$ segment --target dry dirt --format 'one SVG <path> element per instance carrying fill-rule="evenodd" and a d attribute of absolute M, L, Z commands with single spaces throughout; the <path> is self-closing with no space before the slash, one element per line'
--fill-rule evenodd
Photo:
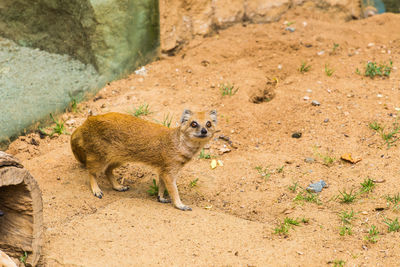
<path fill-rule="evenodd" d="M 174 127 L 184 108 L 203 110 L 217 109 L 219 114 L 219 131 L 205 152 L 224 162 L 224 167 L 210 168 L 211 159 L 193 159 L 179 174 L 178 185 L 183 202 L 194 209 L 190 212 L 182 212 L 168 205 L 158 203 L 147 191 L 156 177 L 150 169 L 133 165 L 123 167 L 117 172 L 131 188 L 128 192 L 114 192 L 106 179 L 100 179 L 99 183 L 105 195 L 101 200 L 94 197 L 89 190 L 87 173 L 75 160 L 70 149 L 69 135 L 40 139 L 38 134 L 23 136 L 10 145 L 8 152 L 17 156 L 38 181 L 43 193 L 44 206 L 45 240 L 42 262 L 44 266 L 257 266 L 320 266 L 344 262 L 346 266 L 398 266 L 400 251 L 400 232 L 389 232 L 384 220 L 399 218 L 399 213 L 384 197 L 399 193 L 400 163 L 398 141 L 388 147 L 379 133 L 369 128 L 369 123 L 376 121 L 388 131 L 393 128 L 400 103 L 400 30 L 400 15 L 385 14 L 363 20 L 344 22 L 329 14 L 298 8 L 291 11 L 279 22 L 259 25 L 236 25 L 211 37 L 195 39 L 174 57 L 167 57 L 146 66 L 147 76 L 134 75 L 107 85 L 92 100 L 79 104 L 79 112 L 62 114 L 61 118 L 70 123 L 66 130 L 70 133 L 85 120 L 89 111 L 102 114 L 110 111 L 127 112 L 147 102 L 152 112 L 143 119 L 162 121 L 167 114 L 172 115 Z M 389 78 L 377 77 L 373 79 L 356 73 L 357 67 L 362 74 L 368 60 L 387 64 L 391 59 L 394 67 Z M 293 200 L 310 182 L 322 179 L 329 185 L 318 195 L 319 203 Z M 358 192 L 367 177 L 377 182 L 372 192 L 358 195 L 352 203 L 340 203 L 340 192 Z M 276 234 L 275 230 L 286 217 L 307 221 L 291 228 L 287 234 Z M 231 83 L 239 90 L 232 96 L 222 96 L 219 85 Z M 373 224 L 380 232 L 376 244 L 365 239 Z M 349 225 L 342 222 L 339 215 L 344 212 L 356 213 Z M 339 159 L 344 152 L 362 160 L 352 164 Z M 275 98 L 256 104 L 251 100 L 264 93 Z M 305 74 L 298 70 L 303 61 L 312 66 Z M 237 148 L 231 148 L 226 141 L 217 138 L 221 135 L 228 136 Z M 293 22 L 294 32 L 285 31 L 284 20 Z M 351 234 L 340 235 L 340 228 L 346 224 L 351 229 Z M 221 155 L 217 152 L 225 145 L 232 151 Z M 332 77 L 325 74 L 325 65 L 334 70 Z M 263 176 L 255 169 L 260 165 L 267 174 Z M 302 132 L 301 138 L 292 138 L 293 132 Z M 199 179 L 195 188 L 189 185 L 194 179 Z M 319 101 L 321 106 L 312 106 L 311 100 Z M 296 183 L 296 193 L 288 188 Z"/>

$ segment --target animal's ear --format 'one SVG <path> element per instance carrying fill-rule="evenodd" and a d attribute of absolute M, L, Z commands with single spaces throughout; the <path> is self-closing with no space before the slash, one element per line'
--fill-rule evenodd
<path fill-rule="evenodd" d="M 216 124 L 217 122 L 217 111 L 215 110 L 211 110 L 210 113 L 209 113 L 213 123 Z"/>
<path fill-rule="evenodd" d="M 193 113 L 191 113 L 193 112 L 187 109 L 186 108 L 183 112 L 181 119 L 181 124 L 182 124 L 189 120 Z"/>

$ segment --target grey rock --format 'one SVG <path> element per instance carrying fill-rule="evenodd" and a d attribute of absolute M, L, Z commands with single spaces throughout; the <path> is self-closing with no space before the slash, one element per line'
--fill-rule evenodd
<path fill-rule="evenodd" d="M 321 180 L 315 183 L 310 184 L 306 189 L 307 191 L 317 193 L 321 192 L 323 188 L 328 187 L 325 181 Z"/>
<path fill-rule="evenodd" d="M 311 157 L 306 157 L 304 161 L 307 163 L 314 163 L 315 161 L 315 159 Z"/>
<path fill-rule="evenodd" d="M 294 32 L 296 29 L 293 27 L 286 27 L 285 30 L 287 31 Z"/>

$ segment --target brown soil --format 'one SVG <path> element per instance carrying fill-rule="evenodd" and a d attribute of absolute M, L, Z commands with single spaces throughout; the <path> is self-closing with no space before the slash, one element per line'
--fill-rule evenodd
<path fill-rule="evenodd" d="M 89 190 L 87 173 L 75 160 L 70 150 L 69 135 L 40 139 L 36 133 L 21 137 L 10 145 L 8 152 L 17 156 L 38 181 L 43 193 L 46 236 L 42 261 L 45 266 L 247 266 L 320 266 L 343 260 L 349 266 L 398 266 L 400 232 L 389 232 L 384 220 L 399 218 L 399 212 L 387 203 L 385 196 L 399 193 L 400 157 L 397 141 L 389 149 L 380 135 L 367 125 L 374 121 L 386 126 L 385 131 L 392 129 L 400 102 L 399 72 L 400 52 L 400 15 L 386 14 L 359 21 L 339 21 L 329 14 L 297 8 L 276 23 L 259 25 L 236 25 L 211 37 L 195 39 L 174 57 L 167 57 L 146 66 L 148 76 L 132 75 L 126 79 L 114 82 L 102 89 L 95 98 L 79 105 L 80 113 L 66 113 L 61 117 L 71 124 L 67 131 L 71 132 L 85 120 L 89 111 L 102 114 L 111 111 L 127 112 L 147 102 L 152 112 L 145 119 L 162 121 L 165 115 L 172 114 L 174 126 L 184 108 L 203 110 L 218 109 L 220 135 L 228 136 L 237 148 L 232 148 L 225 140 L 214 138 L 206 152 L 223 161 L 224 166 L 211 170 L 210 159 L 193 159 L 179 174 L 178 185 L 183 202 L 193 208 L 193 212 L 183 212 L 158 202 L 146 193 L 156 175 L 146 167 L 131 165 L 120 168 L 117 172 L 132 189 L 122 193 L 113 191 L 106 178 L 98 181 L 106 196 L 100 200 L 92 196 Z M 293 192 L 287 188 L 295 183 L 304 189 L 310 182 L 324 179 L 329 186 L 318 195 L 321 204 L 293 200 L 302 189 Z M 369 78 L 355 73 L 357 68 L 363 73 L 367 61 L 386 63 L 393 61 L 394 68 L 389 78 Z M 378 181 L 373 192 L 358 195 L 353 204 L 340 203 L 339 192 L 359 191 L 361 182 L 368 178 Z M 309 219 L 307 223 L 294 226 L 285 236 L 273 233 L 285 217 Z M 357 214 L 351 222 L 352 234 L 340 235 L 341 220 L 338 213 L 352 210 Z M 234 96 L 222 96 L 218 85 L 232 83 L 238 90 Z M 380 232 L 376 244 L 364 239 L 373 224 Z M 361 161 L 354 165 L 339 159 L 343 153 L 350 153 Z M 294 21 L 295 32 L 285 31 L 284 20 Z M 303 74 L 298 69 L 303 61 L 312 66 L 311 70 Z M 324 71 L 326 64 L 336 71 L 329 78 Z M 221 155 L 217 152 L 225 145 L 233 151 Z M 267 169 L 265 177 L 257 173 L 257 165 Z M 302 132 L 301 138 L 292 138 L 293 132 Z M 192 188 L 188 183 L 198 178 L 197 186 Z M 311 100 L 319 101 L 321 106 L 312 106 Z M 315 162 L 305 162 L 310 156 Z M 323 163 L 333 157 L 333 163 Z M 340 45 L 333 51 L 334 42 Z"/>

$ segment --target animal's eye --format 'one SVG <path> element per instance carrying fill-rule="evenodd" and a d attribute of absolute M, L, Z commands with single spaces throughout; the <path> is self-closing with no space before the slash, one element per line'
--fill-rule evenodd
<path fill-rule="evenodd" d="M 196 128 L 198 125 L 198 123 L 194 121 L 191 123 L 191 127 L 194 128 Z"/>
<path fill-rule="evenodd" d="M 206 127 L 210 128 L 212 125 L 210 121 L 207 121 L 206 126 Z"/>

